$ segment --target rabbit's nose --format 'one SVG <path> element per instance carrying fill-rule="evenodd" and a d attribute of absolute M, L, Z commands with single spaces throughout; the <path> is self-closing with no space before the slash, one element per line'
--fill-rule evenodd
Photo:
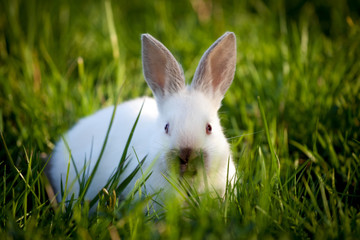
<path fill-rule="evenodd" d="M 181 148 L 179 153 L 180 163 L 183 164 L 187 164 L 189 161 L 190 157 L 192 153 L 192 149 L 190 148 Z"/>
<path fill-rule="evenodd" d="M 191 157 L 192 151 L 192 149 L 190 148 L 181 148 L 179 152 L 179 157 L 178 155 L 180 162 L 180 172 L 182 176 L 185 172 L 186 172 L 189 161 Z"/>

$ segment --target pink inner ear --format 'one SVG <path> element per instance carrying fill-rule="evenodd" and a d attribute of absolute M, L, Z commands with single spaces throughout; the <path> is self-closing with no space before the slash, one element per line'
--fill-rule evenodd
<path fill-rule="evenodd" d="M 207 95 L 213 99 L 215 104 L 216 101 L 219 105 L 221 101 L 232 82 L 234 77 L 236 61 L 236 36 L 232 33 L 226 33 L 213 44 L 205 53 L 201 59 L 198 67 L 195 73 L 192 85 L 195 89 L 200 90 Z"/>
<path fill-rule="evenodd" d="M 213 89 L 217 89 L 220 85 L 225 74 L 224 73 L 224 69 L 228 68 L 227 67 L 227 65 L 225 61 L 223 60 L 217 60 L 216 64 L 215 62 L 214 64 L 211 58 L 210 62 L 211 66 L 212 82 L 211 82 Z M 220 59 L 224 56 L 219 56 L 221 57 L 217 59 Z"/>
<path fill-rule="evenodd" d="M 142 37 L 142 43 L 143 51 L 142 49 L 143 63 L 145 79 L 152 90 L 155 96 L 161 98 L 168 94 L 175 93 L 184 88 L 185 82 L 182 72 L 182 70 L 180 66 L 172 55 L 166 47 L 161 43 L 150 35 L 145 33 Z"/>
<path fill-rule="evenodd" d="M 159 86 L 157 87 L 164 88 L 165 86 L 165 80 L 166 62 L 167 64 L 166 58 L 164 54 L 159 54 L 159 49 L 157 49 L 153 46 L 149 44 L 147 47 L 147 51 L 148 51 L 146 58 L 148 59 L 147 64 L 148 62 L 148 72 L 152 76 L 150 76 L 153 81 Z"/>
<path fill-rule="evenodd" d="M 222 47 L 232 44 L 228 43 L 229 39 L 225 39 L 219 43 L 219 47 L 214 48 L 209 57 L 209 61 L 210 69 L 212 77 L 212 82 L 211 82 L 213 89 L 217 89 L 224 93 L 228 87 L 227 83 L 228 79 L 232 80 L 232 72 L 235 67 L 235 60 L 230 59 L 234 57 L 233 51 L 235 50 L 231 48 Z"/>

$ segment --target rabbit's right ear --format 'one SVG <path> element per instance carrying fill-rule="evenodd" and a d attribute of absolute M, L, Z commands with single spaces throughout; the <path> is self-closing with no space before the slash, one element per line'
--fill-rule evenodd
<path fill-rule="evenodd" d="M 220 106 L 221 101 L 225 93 L 231 84 L 233 80 L 235 71 L 236 63 L 236 39 L 235 34 L 231 32 L 227 32 L 211 45 L 209 49 L 203 55 L 197 68 L 192 82 L 191 87 L 202 92 L 211 97 L 214 101 L 216 103 Z"/>
<path fill-rule="evenodd" d="M 161 99 L 167 95 L 177 92 L 185 87 L 185 80 L 182 69 L 176 60 L 167 48 L 161 43 L 149 34 L 141 34 L 142 48 L 142 56 L 143 70 L 145 79 L 152 91 L 154 95 L 157 100 Z"/>

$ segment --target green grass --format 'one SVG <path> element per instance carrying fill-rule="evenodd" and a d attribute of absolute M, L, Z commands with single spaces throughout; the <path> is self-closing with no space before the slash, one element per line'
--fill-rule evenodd
<path fill-rule="evenodd" d="M 355 1 L 316 1 L 312 2 L 292 1 L 185 1 L 49 1 L 1 0 L 0 5 L 0 158 L 0 239 L 66 239 L 129 238 L 133 239 L 166 238 L 222 239 L 277 238 L 355 239 L 360 235 L 360 53 L 360 5 Z M 149 199 L 143 196 L 140 201 L 132 197 L 119 202 L 117 195 L 110 191 L 101 193 L 99 210 L 89 217 L 89 203 L 74 201 L 72 205 L 61 205 L 57 208 L 50 202 L 47 193 L 49 184 L 43 172 L 45 163 L 59 137 L 80 118 L 106 106 L 122 101 L 151 93 L 142 76 L 140 48 L 140 33 L 148 32 L 165 44 L 183 66 L 187 82 L 191 80 L 198 62 L 204 51 L 226 31 L 233 31 L 237 36 L 238 57 L 235 78 L 223 102 L 220 114 L 226 134 L 229 138 L 241 180 L 228 190 L 223 199 L 206 194 L 200 197 L 195 193 L 184 199 L 170 196 L 158 213 L 143 214 Z"/>

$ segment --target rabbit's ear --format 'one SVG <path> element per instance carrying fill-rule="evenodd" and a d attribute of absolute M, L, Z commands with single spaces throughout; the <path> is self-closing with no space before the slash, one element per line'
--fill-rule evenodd
<path fill-rule="evenodd" d="M 211 45 L 209 49 L 204 53 L 196 70 L 191 86 L 193 88 L 201 91 L 216 101 L 219 105 L 225 93 L 231 84 L 234 77 L 235 70 L 236 64 L 236 39 L 235 34 L 231 32 L 227 32 Z"/>
<path fill-rule="evenodd" d="M 143 68 L 145 79 L 157 99 L 160 99 L 164 97 L 169 94 L 175 93 L 184 88 L 185 86 L 185 80 L 182 69 L 176 60 L 170 52 L 164 45 L 149 34 L 142 34 L 141 38 L 142 42 L 142 58 Z"/>

